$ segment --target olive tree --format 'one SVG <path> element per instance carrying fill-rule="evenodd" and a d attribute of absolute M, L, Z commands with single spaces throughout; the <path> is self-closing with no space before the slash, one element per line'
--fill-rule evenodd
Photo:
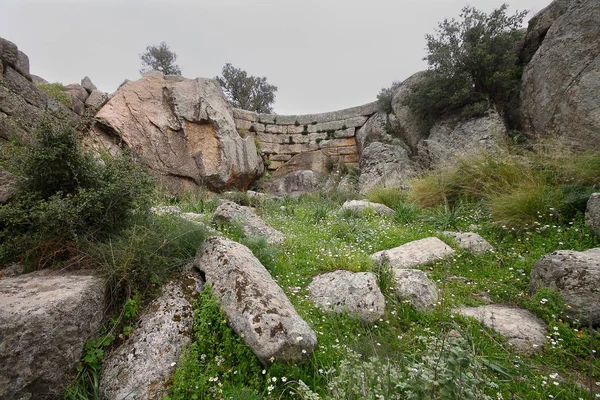
<path fill-rule="evenodd" d="M 165 42 L 162 42 L 158 45 L 147 46 L 146 51 L 140 55 L 143 67 L 140 71 L 140 75 L 153 70 L 159 71 L 166 75 L 181 75 L 181 70 L 179 66 L 175 64 L 177 57 L 176 53 L 172 52 L 169 47 Z"/>
<path fill-rule="evenodd" d="M 265 77 L 257 77 L 247 74 L 247 72 L 235 67 L 228 62 L 223 68 L 221 77 L 216 77 L 230 103 L 234 107 L 239 108 L 260 113 L 272 113 L 277 87 L 268 83 Z"/>
<path fill-rule="evenodd" d="M 426 35 L 428 55 L 424 59 L 428 62 L 429 69 L 425 78 L 413 88 L 412 95 L 408 96 L 405 103 L 427 120 L 431 121 L 448 114 L 460 112 L 465 116 L 479 115 L 490 107 L 497 107 L 511 123 L 512 114 L 518 105 L 518 98 L 522 68 L 519 66 L 517 48 L 524 35 L 521 24 L 528 11 L 515 12 L 512 16 L 507 14 L 508 5 L 504 4 L 488 14 L 468 6 L 463 8 L 459 19 L 444 19 L 433 34 Z"/>

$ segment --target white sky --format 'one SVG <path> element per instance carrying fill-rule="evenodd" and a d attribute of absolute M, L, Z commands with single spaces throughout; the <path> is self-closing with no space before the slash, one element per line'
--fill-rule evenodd
<path fill-rule="evenodd" d="M 426 68 L 424 34 L 433 32 L 438 22 L 447 17 L 457 17 L 467 0 L 121 0 L 0 0 L 0 36 L 16 43 L 30 58 L 31 72 L 51 82 L 76 83 L 87 74 L 102 91 L 113 92 L 124 79 L 138 80 L 141 66 L 139 56 L 147 46 L 165 41 L 178 56 L 177 62 L 186 78 L 219 76 L 223 65 L 229 62 L 253 75 L 266 76 L 269 83 L 278 86 L 274 110 L 279 114 L 298 114 L 324 112 L 363 104 L 375 100 L 380 89 Z M 506 2 L 510 5 L 509 12 L 526 9 L 530 10 L 530 17 L 549 4 L 551 0 L 473 0 L 468 4 L 488 12 Z"/>

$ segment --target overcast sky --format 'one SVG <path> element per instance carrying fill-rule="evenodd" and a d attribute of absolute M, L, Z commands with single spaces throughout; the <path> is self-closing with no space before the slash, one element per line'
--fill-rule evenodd
<path fill-rule="evenodd" d="M 31 72 L 51 82 L 76 83 L 87 74 L 102 91 L 113 92 L 124 79 L 139 79 L 140 55 L 148 45 L 165 41 L 178 56 L 177 63 L 186 77 L 213 77 L 219 75 L 224 64 L 229 62 L 253 75 L 266 76 L 269 83 L 279 86 L 274 109 L 279 114 L 297 114 L 323 112 L 359 105 L 375 100 L 380 89 L 426 68 L 424 34 L 433 32 L 438 22 L 446 17 L 457 17 L 467 0 L 163 0 L 0 0 L 0 36 L 15 42 L 30 58 Z M 530 9 L 529 18 L 549 4 L 551 0 L 508 0 L 510 14 L 517 10 Z M 503 0 L 473 0 L 468 4 L 487 12 L 502 5 Z"/>

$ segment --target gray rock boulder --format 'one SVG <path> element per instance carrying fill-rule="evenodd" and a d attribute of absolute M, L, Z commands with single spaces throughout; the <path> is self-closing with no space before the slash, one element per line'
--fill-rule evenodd
<path fill-rule="evenodd" d="M 97 90 L 97 87 L 96 87 L 88 76 L 85 76 L 81 81 L 81 86 L 90 94 L 95 90 Z"/>
<path fill-rule="evenodd" d="M 444 231 L 443 234 L 450 237 L 454 238 L 458 247 L 472 252 L 476 254 L 482 254 L 489 251 L 493 250 L 493 246 L 486 240 L 477 233 L 469 232 L 456 232 Z"/>
<path fill-rule="evenodd" d="M 213 216 L 213 223 L 236 223 L 240 225 L 245 236 L 256 236 L 266 238 L 267 242 L 271 244 L 282 244 L 285 238 L 281 232 L 267 225 L 250 207 L 242 206 L 229 201 L 224 201 L 217 209 Z"/>
<path fill-rule="evenodd" d="M 509 344 L 516 351 L 520 353 L 529 354 L 542 350 L 546 340 L 547 325 L 528 310 L 518 309 L 500 305 L 487 305 L 473 308 L 465 307 L 455 310 L 457 313 L 467 317 L 472 317 L 487 327 L 495 331 L 506 338 Z"/>
<path fill-rule="evenodd" d="M 216 80 L 199 78 L 195 79 L 171 79 L 156 71 L 147 73 L 139 80 L 125 83 L 97 113 L 95 130 L 102 131 L 95 136 L 100 141 L 108 148 L 113 144 L 110 139 L 119 141 L 128 147 L 134 149 L 150 170 L 174 191 L 204 187 L 217 191 L 233 188 L 245 190 L 263 171 L 262 159 L 258 156 L 253 137 L 241 138 L 236 129 L 231 108 Z M 97 147 L 103 148 L 100 142 Z"/>
<path fill-rule="evenodd" d="M 15 67 L 18 72 L 25 76 L 29 76 L 30 72 L 30 68 L 29 59 L 27 55 L 21 51 L 20 52 L 19 50 L 18 55 L 17 63 Z"/>
<path fill-rule="evenodd" d="M 418 144 L 419 158 L 424 165 L 430 167 L 440 167 L 453 162 L 456 157 L 479 154 L 483 152 L 506 147 L 507 129 L 501 116 L 492 110 L 485 116 L 464 121 L 445 120 L 437 123 L 431 128 L 429 137 Z"/>
<path fill-rule="evenodd" d="M 385 311 L 385 299 L 378 286 L 376 278 L 374 274 L 370 272 L 362 272 L 356 273 L 348 271 L 339 270 L 319 275 L 313 278 L 307 289 L 311 298 L 318 306 L 324 310 L 337 313 L 346 313 L 357 316 L 362 323 L 371 323 L 376 321 L 384 315 Z"/>
<path fill-rule="evenodd" d="M 401 83 L 392 87 L 392 108 L 398 124 L 394 128 L 395 133 L 409 146 L 412 151 L 416 150 L 418 142 L 425 138 L 428 134 L 421 127 L 420 118 L 412 112 L 410 108 L 404 104 L 407 97 L 412 91 L 414 85 L 422 81 L 426 74 L 426 71 L 421 71 L 411 76 Z"/>
<path fill-rule="evenodd" d="M 543 287 L 547 287 L 560 293 L 568 307 L 564 310 L 571 320 L 579 319 L 584 327 L 590 324 L 600 327 L 600 247 L 582 252 L 563 250 L 550 253 L 541 258 L 532 268 L 530 280 L 530 292 L 534 292 Z"/>
<path fill-rule="evenodd" d="M 104 283 L 102 279 L 89 275 L 48 271 L 41 271 L 0 280 L 0 361 L 0 399 L 43 399 L 59 395 L 74 377 L 73 372 L 83 353 L 84 344 L 88 341 L 96 338 L 99 333 L 106 304 Z"/>
<path fill-rule="evenodd" d="M 542 137 L 557 136 L 568 138 L 573 145 L 584 148 L 597 146 L 600 141 L 600 115 L 597 110 L 600 99 L 600 21 L 599 4 L 597 0 L 588 1 L 571 1 L 566 9 L 551 25 L 542 41 L 541 45 L 525 68 L 522 78 L 520 115 L 525 132 Z"/>
<path fill-rule="evenodd" d="M 429 310 L 437 304 L 438 298 L 438 289 L 435 283 L 429 279 L 423 271 L 411 269 L 394 269 L 394 293 L 399 299 L 409 303 L 416 309 L 421 312 Z"/>
<path fill-rule="evenodd" d="M 205 274 L 206 282 L 211 285 L 215 293 L 231 327 L 252 350 L 263 363 L 268 364 L 272 357 L 278 362 L 305 360 L 313 352 L 317 341 L 315 333 L 305 321 L 298 315 L 290 301 L 265 268 L 247 247 L 222 237 L 212 237 L 206 240 L 203 247 L 194 260 L 194 266 Z"/>
<path fill-rule="evenodd" d="M 599 240 L 600 240 L 600 193 L 593 193 L 590 197 L 587 203 L 585 217 L 586 225 L 590 227 L 596 233 Z"/>
<path fill-rule="evenodd" d="M 0 204 L 4 204 L 11 200 L 17 193 L 19 188 L 20 179 L 15 175 L 7 171 L 0 167 Z"/>
<path fill-rule="evenodd" d="M 371 257 L 374 261 L 379 262 L 387 261 L 390 267 L 396 269 L 403 269 L 432 264 L 434 262 L 455 254 L 455 251 L 441 240 L 435 237 L 430 237 L 410 242 L 395 248 L 374 253 Z"/>
<path fill-rule="evenodd" d="M 268 184 L 268 192 L 274 196 L 282 196 L 297 197 L 303 194 L 316 192 L 321 188 L 323 181 L 323 176 L 321 173 L 310 170 L 300 170 L 272 178 Z"/>
<path fill-rule="evenodd" d="M 359 193 L 367 193 L 372 187 L 380 186 L 401 188 L 405 186 L 408 181 L 416 176 L 420 168 L 415 162 L 411 160 L 409 153 L 405 145 L 393 144 L 389 144 L 378 142 L 374 142 L 367 145 L 362 151 L 360 157 L 360 166 L 359 189 Z"/>
<path fill-rule="evenodd" d="M 85 107 L 93 109 L 97 109 L 103 106 L 108 100 L 108 95 L 98 90 L 93 90 L 89 95 L 85 101 Z"/>
<path fill-rule="evenodd" d="M 129 338 L 119 347 L 107 355 L 104 361 L 100 376 L 100 388 L 103 398 L 110 400 L 124 399 L 139 400 L 159 400 L 169 393 L 169 380 L 179 360 L 183 348 L 190 344 L 193 330 L 193 302 L 196 295 L 202 288 L 203 282 L 190 272 L 181 280 L 170 282 L 163 288 L 161 296 L 152 302 Z"/>
<path fill-rule="evenodd" d="M 0 60 L 2 60 L 15 69 L 17 67 L 19 55 L 19 51 L 16 45 L 12 42 L 6 39 L 0 38 Z"/>
<path fill-rule="evenodd" d="M 377 214 L 384 216 L 395 216 L 395 211 L 387 206 L 383 204 L 376 203 L 363 200 L 349 200 L 344 203 L 339 211 L 342 212 L 348 210 L 356 214 L 360 214 L 367 210 L 371 210 Z"/>
<path fill-rule="evenodd" d="M 520 50 L 519 60 L 522 65 L 528 64 L 533 57 L 535 53 L 541 45 L 548 31 L 558 18 L 564 14 L 573 0 L 554 0 L 552 3 L 537 13 L 534 17 L 529 20 L 526 35 L 524 39 L 523 44 Z"/>

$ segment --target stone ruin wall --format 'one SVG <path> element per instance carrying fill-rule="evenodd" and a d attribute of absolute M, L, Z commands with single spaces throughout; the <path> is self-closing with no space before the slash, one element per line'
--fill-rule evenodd
<path fill-rule="evenodd" d="M 252 135 L 258 141 L 267 169 L 277 176 L 304 169 L 308 169 L 318 172 L 325 172 L 328 164 L 343 164 L 349 167 L 359 167 L 359 156 L 355 136 L 356 132 L 365 124 L 369 117 L 378 111 L 377 103 L 373 102 L 360 106 L 332 112 L 318 114 L 292 115 L 259 114 L 239 109 L 234 109 L 233 114 L 237 130 L 241 136 Z"/>

